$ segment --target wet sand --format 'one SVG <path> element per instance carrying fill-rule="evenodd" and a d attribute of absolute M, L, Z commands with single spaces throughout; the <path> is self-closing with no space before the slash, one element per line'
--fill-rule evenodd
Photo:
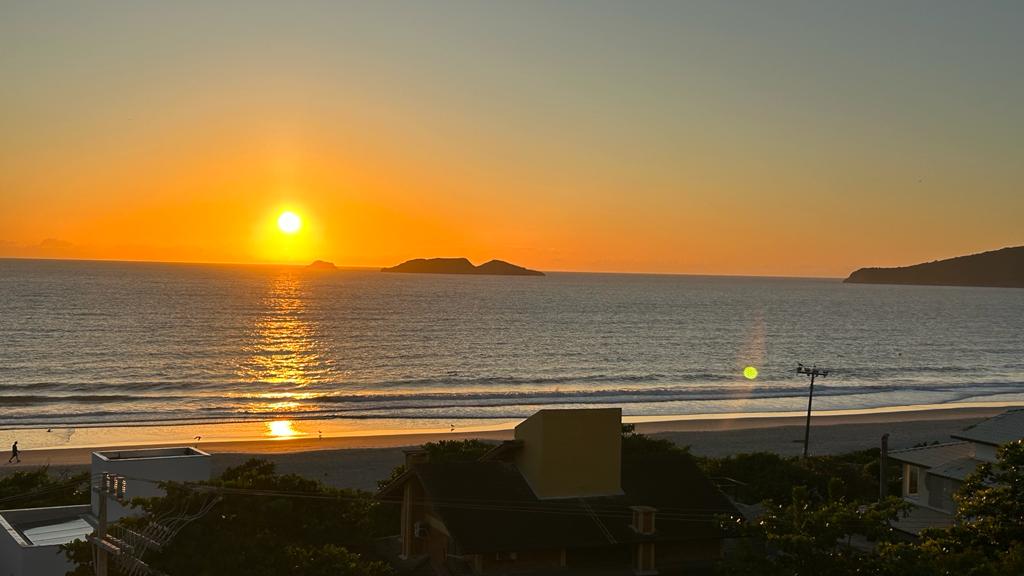
<path fill-rule="evenodd" d="M 474 438 L 496 442 L 513 437 L 511 429 L 481 432 L 425 433 L 371 436 L 308 438 L 199 443 L 195 445 L 213 455 L 214 474 L 255 456 L 276 462 L 279 471 L 317 478 L 332 486 L 374 490 L 378 480 L 388 476 L 392 468 L 403 461 L 402 449 L 432 441 Z M 813 415 L 810 448 L 811 454 L 832 454 L 877 447 L 882 434 L 890 433 L 890 449 L 910 447 L 923 442 L 948 441 L 951 433 L 1003 411 L 1006 407 L 976 407 L 853 414 Z M 774 417 L 701 418 L 637 423 L 637 431 L 689 446 L 696 455 L 721 456 L 746 452 L 763 451 L 795 456 L 802 452 L 804 418 L 797 416 Z M 77 469 L 89 464 L 91 452 L 102 448 L 65 448 L 22 451 L 21 465 L 3 464 L 0 474 L 47 464 L 55 469 Z"/>

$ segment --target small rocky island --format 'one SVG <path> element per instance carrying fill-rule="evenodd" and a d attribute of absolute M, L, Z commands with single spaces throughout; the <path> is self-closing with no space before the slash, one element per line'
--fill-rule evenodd
<path fill-rule="evenodd" d="M 852 273 L 844 282 L 849 283 L 900 284 L 1024 288 L 1024 246 L 1020 246 L 903 267 L 889 268 L 862 268 Z"/>
<path fill-rule="evenodd" d="M 493 275 L 536 276 L 545 276 L 542 272 L 525 268 L 499 260 L 492 260 L 475 267 L 467 258 L 437 258 L 425 259 L 421 258 L 407 261 L 394 267 L 382 268 L 381 272 L 404 273 L 458 274 Z"/>
<path fill-rule="evenodd" d="M 306 266 L 307 269 L 316 270 L 336 270 L 336 267 L 334 263 L 327 261 L 317 260 Z"/>

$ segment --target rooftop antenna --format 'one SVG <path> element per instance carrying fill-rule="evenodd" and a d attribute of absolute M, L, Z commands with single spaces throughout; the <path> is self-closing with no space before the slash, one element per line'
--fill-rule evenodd
<path fill-rule="evenodd" d="M 797 374 L 802 374 L 810 377 L 810 382 L 805 431 L 803 453 L 803 458 L 807 459 L 808 453 L 810 424 L 813 396 L 813 388 L 816 377 L 825 377 L 829 374 L 829 370 L 818 369 L 816 365 L 809 368 L 798 362 Z"/>

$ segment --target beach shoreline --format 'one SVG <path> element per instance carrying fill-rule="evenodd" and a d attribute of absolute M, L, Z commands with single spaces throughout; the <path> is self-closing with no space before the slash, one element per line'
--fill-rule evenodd
<path fill-rule="evenodd" d="M 120 444 L 33 449 L 28 445 L 22 445 L 22 463 L 3 466 L 6 471 L 42 466 L 63 467 L 88 465 L 93 451 L 149 447 L 190 445 L 215 455 L 242 455 L 246 457 L 288 456 L 301 460 L 301 454 L 318 454 L 314 459 L 322 460 L 330 454 L 341 461 L 356 453 L 378 452 L 393 464 L 400 463 L 402 449 L 436 441 L 476 439 L 497 442 L 513 438 L 512 425 L 489 430 L 421 431 L 389 434 L 249 439 L 210 441 Z M 805 422 L 805 415 L 763 413 L 738 415 L 706 415 L 665 419 L 647 418 L 623 418 L 626 422 L 635 424 L 637 432 L 666 438 L 681 445 L 688 445 L 694 453 L 704 455 L 722 455 L 763 450 L 781 453 L 796 453 L 800 447 L 797 442 Z M 877 447 L 878 430 L 912 428 L 914 440 L 932 434 L 931 440 L 948 440 L 948 434 L 968 424 L 1000 413 L 1013 406 L 959 406 L 944 405 L 940 407 L 826 412 L 812 413 L 812 453 L 835 453 L 851 446 Z M 894 448 L 905 447 L 899 438 L 894 438 Z"/>

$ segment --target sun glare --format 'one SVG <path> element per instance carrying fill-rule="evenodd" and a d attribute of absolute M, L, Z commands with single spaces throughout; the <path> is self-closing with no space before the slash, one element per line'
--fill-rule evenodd
<path fill-rule="evenodd" d="M 753 380 L 757 378 L 759 373 L 756 367 L 748 366 L 743 369 L 743 376 L 749 380 Z"/>
<path fill-rule="evenodd" d="M 296 430 L 290 420 L 267 421 L 268 434 L 274 438 L 285 438 L 297 436 L 301 433 Z"/>
<path fill-rule="evenodd" d="M 299 216 L 293 212 L 289 211 L 285 211 L 278 217 L 277 224 L 279 229 L 286 234 L 293 234 L 299 231 L 302 225 L 302 222 Z"/>

